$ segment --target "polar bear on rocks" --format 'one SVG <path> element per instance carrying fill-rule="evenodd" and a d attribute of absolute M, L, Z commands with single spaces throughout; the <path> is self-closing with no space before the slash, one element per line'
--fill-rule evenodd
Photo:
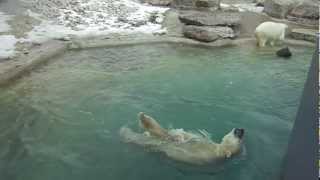
<path fill-rule="evenodd" d="M 255 31 L 255 36 L 257 41 L 257 45 L 260 47 L 264 47 L 268 41 L 272 47 L 273 45 L 274 47 L 275 43 L 284 41 L 286 32 L 286 30 L 288 27 L 286 24 L 273 22 L 265 22 L 263 23 L 262 23 L 258 26 L 257 27 Z"/>
<path fill-rule="evenodd" d="M 220 162 L 237 154 L 240 153 L 243 141 L 244 129 L 238 128 L 233 129 L 223 137 L 220 143 L 213 142 L 205 131 L 200 131 L 200 133 L 188 132 L 181 129 L 170 129 L 170 130 L 162 128 L 158 122 L 151 117 L 146 115 L 143 113 L 139 113 L 140 126 L 146 131 L 143 133 L 137 133 L 126 127 L 122 127 L 120 130 L 120 135 L 123 140 L 128 143 L 132 143 L 152 150 L 156 152 L 164 153 L 168 157 L 174 160 L 193 165 L 201 165 L 212 164 Z"/>

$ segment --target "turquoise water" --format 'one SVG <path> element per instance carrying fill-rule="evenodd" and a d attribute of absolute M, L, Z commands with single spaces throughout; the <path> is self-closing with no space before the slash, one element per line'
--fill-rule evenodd
<path fill-rule="evenodd" d="M 248 45 L 237 47 L 208 49 L 178 45 L 161 45 L 125 47 L 110 49 L 96 49 L 68 52 L 49 64 L 36 70 L 9 87 L 0 89 L 0 178 L 7 180 L 49 180 L 66 179 L 70 180 L 107 179 L 131 180 L 152 179 L 171 180 L 176 179 L 191 180 L 195 179 L 230 180 L 264 180 L 277 179 L 281 170 L 281 163 L 286 151 L 287 143 L 294 120 L 313 51 L 311 48 L 292 48 L 293 56 L 289 61 L 276 57 L 272 48 L 258 49 Z M 205 171 L 201 168 L 187 168 L 170 161 L 162 156 L 128 144 L 122 143 L 118 133 L 120 127 L 127 125 L 137 130 L 137 114 L 140 110 L 150 114 L 165 127 L 183 128 L 187 130 L 205 129 L 210 132 L 214 141 L 218 141 L 235 126 L 245 128 L 245 152 L 239 157 L 229 161 L 218 170 L 207 166 Z"/>

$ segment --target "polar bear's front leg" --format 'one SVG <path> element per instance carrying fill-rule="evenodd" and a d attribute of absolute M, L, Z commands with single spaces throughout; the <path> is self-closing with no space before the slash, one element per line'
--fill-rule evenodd
<path fill-rule="evenodd" d="M 275 45 L 275 41 L 273 40 L 271 40 L 270 43 L 271 46 L 274 46 Z"/>
<path fill-rule="evenodd" d="M 258 43 L 259 47 L 265 47 L 267 40 L 265 38 L 261 37 L 258 38 Z"/>
<path fill-rule="evenodd" d="M 165 139 L 169 138 L 169 135 L 166 129 L 162 128 L 160 124 L 155 120 L 151 117 L 146 115 L 142 112 L 141 111 L 138 115 L 138 116 L 140 120 L 140 124 L 142 128 L 146 130 L 146 131 L 150 133 L 150 135 L 161 138 L 161 139 Z"/>

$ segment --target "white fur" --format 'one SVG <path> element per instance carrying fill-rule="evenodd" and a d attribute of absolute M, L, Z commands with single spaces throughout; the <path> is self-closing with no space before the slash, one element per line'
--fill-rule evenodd
<path fill-rule="evenodd" d="M 285 37 L 285 34 L 286 30 L 288 27 L 287 25 L 282 23 L 269 22 L 265 22 L 256 27 L 255 36 L 257 40 L 257 45 L 261 47 L 263 47 L 265 46 L 268 41 L 272 47 L 275 43 L 284 41 Z"/>
<path fill-rule="evenodd" d="M 226 135 L 222 139 L 221 143 L 214 143 L 210 138 L 209 133 L 204 130 L 201 130 L 197 133 L 188 132 L 181 129 L 171 129 L 169 130 L 162 128 L 160 124 L 154 119 L 150 116 L 146 115 L 142 111 L 138 115 L 140 122 L 140 126 L 146 131 L 143 133 L 137 133 L 128 128 L 120 128 L 120 135 L 124 141 L 136 144 L 145 147 L 149 147 L 156 151 L 165 153 L 171 159 L 187 163 L 201 165 L 209 163 L 223 160 L 232 156 L 240 152 L 241 147 L 242 143 L 242 139 L 236 136 L 235 135 L 234 129 Z"/>

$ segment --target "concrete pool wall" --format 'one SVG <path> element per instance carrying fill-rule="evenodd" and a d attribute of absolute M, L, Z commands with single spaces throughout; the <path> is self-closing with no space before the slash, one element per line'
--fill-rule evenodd
<path fill-rule="evenodd" d="M 228 39 L 220 40 L 210 43 L 203 43 L 201 42 L 179 37 L 160 36 L 144 35 L 139 35 L 139 34 L 128 36 L 119 36 L 117 33 L 115 36 L 101 37 L 72 38 L 70 41 L 55 40 L 51 40 L 37 46 L 30 50 L 29 53 L 21 55 L 21 56 L 7 62 L 3 62 L 0 68 L 0 86 L 4 86 L 9 84 L 18 78 L 31 71 L 40 65 L 48 62 L 54 57 L 64 53 L 65 51 L 72 50 L 78 50 L 90 48 L 107 48 L 125 46 L 129 46 L 145 44 L 153 44 L 166 43 L 183 44 L 196 46 L 200 46 L 208 48 L 222 47 L 231 46 L 235 46 L 240 45 L 246 43 L 255 44 L 255 38 L 241 38 L 234 40 Z M 312 43 L 304 41 L 289 39 L 288 38 L 285 42 L 286 45 L 293 45 L 302 46 L 313 47 L 316 46 Z"/>

